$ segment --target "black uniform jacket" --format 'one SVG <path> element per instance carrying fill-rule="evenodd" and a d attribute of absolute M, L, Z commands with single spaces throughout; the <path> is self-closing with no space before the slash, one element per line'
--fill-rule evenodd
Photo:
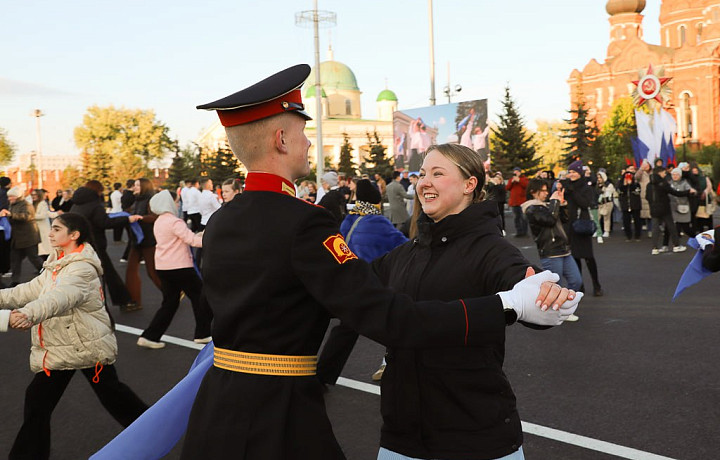
<path fill-rule="evenodd" d="M 484 342 L 460 348 L 413 349 L 402 346 L 390 346 L 386 356 L 387 365 L 383 375 L 381 407 L 383 419 L 381 446 L 411 457 L 433 459 L 485 459 L 502 457 L 518 449 L 522 442 L 522 432 L 514 394 L 503 371 L 505 332 L 500 325 Z M 502 237 L 496 202 L 486 201 L 469 206 L 460 214 L 448 216 L 436 224 L 422 214 L 419 221 L 419 236 L 374 262 L 374 267 L 383 281 L 396 290 L 408 294 L 417 300 L 435 299 L 446 300 L 483 296 L 509 289 L 524 277 L 529 263 L 515 247 Z"/>
<path fill-rule="evenodd" d="M 214 315 L 212 335 L 216 347 L 245 352 L 280 355 L 316 355 L 332 313 L 358 332 L 384 344 L 396 347 L 444 347 L 462 350 L 467 346 L 485 346 L 503 342 L 505 319 L 500 298 L 488 289 L 486 297 L 445 302 L 413 302 L 411 298 L 384 288 L 368 264 L 356 258 L 343 241 L 334 218 L 327 210 L 294 197 L 292 184 L 277 176 L 261 173 L 249 173 L 245 191 L 215 213 L 209 221 L 203 237 L 203 274 L 205 295 Z M 201 384 L 191 413 L 182 459 L 340 459 L 344 456 L 334 437 L 325 409 L 321 385 L 315 376 L 301 377 L 273 376 L 239 373 L 212 367 Z"/>

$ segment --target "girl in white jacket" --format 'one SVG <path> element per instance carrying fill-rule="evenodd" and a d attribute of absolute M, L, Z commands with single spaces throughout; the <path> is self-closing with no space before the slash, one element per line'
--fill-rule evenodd
<path fill-rule="evenodd" d="M 50 420 L 52 412 L 77 369 L 81 371 L 104 406 L 121 425 L 128 426 L 148 408 L 127 385 L 119 381 L 114 365 L 117 355 L 117 345 L 110 317 L 104 306 L 101 280 L 102 270 L 100 262 L 89 241 L 91 234 L 89 223 L 80 214 L 66 213 L 53 220 L 49 239 L 54 249 L 44 266 L 44 271 L 31 281 L 9 289 L 0 290 L 0 330 L 7 330 L 8 325 L 17 329 L 32 329 L 32 341 L 30 366 L 35 375 L 26 391 L 23 422 L 9 455 L 10 459 L 20 458 L 47 459 L 50 454 Z"/>

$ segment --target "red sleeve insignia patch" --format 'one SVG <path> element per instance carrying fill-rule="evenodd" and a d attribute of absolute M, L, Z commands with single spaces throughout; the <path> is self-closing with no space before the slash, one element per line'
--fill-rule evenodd
<path fill-rule="evenodd" d="M 328 250 L 339 264 L 342 264 L 350 260 L 358 258 L 350 249 L 341 234 L 328 237 L 323 243 L 324 247 Z"/>

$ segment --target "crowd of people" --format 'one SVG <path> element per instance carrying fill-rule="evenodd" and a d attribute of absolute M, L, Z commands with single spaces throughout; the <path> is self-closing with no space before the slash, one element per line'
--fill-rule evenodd
<path fill-rule="evenodd" d="M 163 349 L 162 337 L 178 309 L 183 292 L 190 300 L 195 320 L 194 342 L 212 343 L 213 363 L 204 375 L 187 420 L 173 420 L 174 424 L 188 423 L 181 458 L 298 458 L 344 459 L 326 414 L 321 383 L 334 384 L 360 333 L 388 347 L 382 370 L 381 414 L 383 421 L 378 459 L 461 458 L 524 460 L 522 430 L 514 392 L 503 371 L 506 328 L 516 323 L 540 330 L 578 319 L 575 312 L 585 290 L 581 269 L 583 259 L 591 275 L 594 296 L 603 296 L 592 245 L 612 236 L 617 206 L 627 241 L 637 241 L 646 231 L 656 244 L 662 231 L 676 253 L 686 250 L 678 241 L 680 232 L 691 235 L 712 224 L 713 186 L 693 163 L 668 170 L 664 165 L 627 167 L 616 181 L 575 161 L 557 179 L 547 170 L 530 180 L 516 167 L 507 183 L 499 173 L 487 172 L 476 151 L 459 144 L 429 145 L 415 175 L 399 170 L 388 176 L 345 177 L 332 170 L 319 177 L 320 188 L 303 179 L 309 172 L 306 120 L 299 89 L 311 70 L 299 64 L 246 89 L 198 108 L 217 111 L 234 153 L 248 169 L 245 186 L 230 178 L 218 190 L 209 178 L 188 179 L 175 190 L 160 190 L 146 177 L 115 184 L 108 198 L 100 181 L 92 180 L 74 191 L 64 189 L 48 204 L 43 190 L 26 191 L 0 177 L 0 271 L 12 270 L 12 287 L 0 290 L 0 329 L 32 330 L 31 369 L 35 375 L 26 392 L 24 419 L 9 458 L 49 458 L 51 414 L 76 370 L 81 371 L 105 407 L 122 426 L 143 422 L 150 408 L 119 380 L 116 369 L 117 346 L 109 301 L 125 313 L 143 308 L 139 271 L 143 262 L 149 279 L 162 292 L 162 302 L 136 344 L 147 349 Z M 504 203 L 512 208 L 517 239 L 533 233 L 544 272 L 529 262 L 504 234 Z M 108 256 L 106 232 L 112 228 L 115 242 L 127 231 L 125 282 Z M 20 285 L 20 266 L 27 257 L 39 274 Z M 339 318 L 319 359 L 317 355 L 331 317 Z M 162 428 L 147 422 L 141 432 Z M 50 227 L 43 242 L 40 224 Z"/>

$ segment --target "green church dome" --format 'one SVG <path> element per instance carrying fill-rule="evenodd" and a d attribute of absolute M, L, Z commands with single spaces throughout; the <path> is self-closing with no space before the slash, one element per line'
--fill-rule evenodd
<path fill-rule="evenodd" d="M 330 60 L 320 63 L 320 70 L 321 84 L 323 89 L 352 90 L 359 91 L 355 75 L 349 67 L 337 61 Z M 314 67 L 304 84 L 309 87 L 312 85 L 314 95 L 315 73 Z M 305 97 L 309 97 L 307 93 Z"/>
<path fill-rule="evenodd" d="M 378 96 L 376 100 L 377 102 L 384 101 L 393 101 L 397 102 L 398 100 L 396 94 L 392 91 L 388 89 L 384 89 L 386 90 L 381 91 Z"/>
<path fill-rule="evenodd" d="M 307 89 L 305 95 L 306 98 L 311 98 L 315 97 L 315 86 L 314 82 L 310 83 L 311 82 L 307 82 L 304 84 L 310 85 L 312 85 L 307 87 Z M 327 96 L 325 91 L 323 87 L 321 91 L 323 99 L 324 98 L 328 97 Z"/>

